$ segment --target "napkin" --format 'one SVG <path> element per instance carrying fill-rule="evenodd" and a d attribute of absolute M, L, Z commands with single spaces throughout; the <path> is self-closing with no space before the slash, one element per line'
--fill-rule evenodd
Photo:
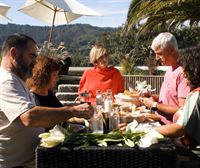
<path fill-rule="evenodd" d="M 134 122 L 129 123 L 126 128 L 126 131 L 130 130 L 129 129 L 133 132 L 139 131 L 143 131 L 147 133 L 146 134 L 143 138 L 141 138 L 139 145 L 141 147 L 145 148 L 151 146 L 153 144 L 158 143 L 158 139 L 164 138 L 164 136 L 158 132 L 157 132 L 155 128 L 159 126 L 160 126 L 159 122 L 143 123 L 139 123 L 135 120 L 132 121 Z"/>

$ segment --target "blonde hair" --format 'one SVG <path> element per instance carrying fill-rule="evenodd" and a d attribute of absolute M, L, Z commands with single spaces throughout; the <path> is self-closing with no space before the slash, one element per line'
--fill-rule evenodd
<path fill-rule="evenodd" d="M 95 44 L 92 48 L 90 52 L 90 62 L 94 65 L 97 60 L 102 56 L 106 54 L 107 54 L 107 49 L 101 44 Z"/>
<path fill-rule="evenodd" d="M 163 49 L 166 48 L 171 47 L 175 49 L 177 52 L 178 50 L 178 46 L 177 41 L 173 34 L 172 34 L 168 32 L 162 32 L 164 33 L 160 33 L 157 37 L 155 37 L 152 43 L 151 47 L 154 51 L 158 49 L 159 48 Z"/>

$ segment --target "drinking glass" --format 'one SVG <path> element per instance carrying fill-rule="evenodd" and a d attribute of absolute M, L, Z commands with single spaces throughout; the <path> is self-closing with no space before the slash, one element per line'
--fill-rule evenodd
<path fill-rule="evenodd" d="M 97 133 L 102 133 L 104 132 L 103 121 L 102 110 L 100 106 L 96 106 L 95 108 L 94 106 L 94 115 L 92 119 L 91 118 L 91 122 L 90 124 L 92 132 Z"/>

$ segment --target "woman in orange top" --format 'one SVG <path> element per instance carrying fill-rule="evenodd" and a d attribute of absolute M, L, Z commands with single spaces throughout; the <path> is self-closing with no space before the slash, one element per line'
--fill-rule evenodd
<path fill-rule="evenodd" d="M 102 90 L 100 91 L 104 92 L 109 89 L 113 90 L 112 91 L 112 95 L 114 95 L 120 92 L 124 92 L 124 82 L 123 78 L 118 69 L 114 68 L 113 66 L 109 66 L 108 63 L 109 57 L 107 49 L 102 45 L 101 44 L 98 44 L 94 45 L 90 52 L 90 62 L 94 65 L 94 69 L 87 70 L 84 72 L 79 84 L 79 88 L 78 92 L 79 94 L 83 92 L 89 92 L 90 96 L 89 101 L 93 104 L 95 104 L 96 98 L 96 91 L 98 90 Z"/>

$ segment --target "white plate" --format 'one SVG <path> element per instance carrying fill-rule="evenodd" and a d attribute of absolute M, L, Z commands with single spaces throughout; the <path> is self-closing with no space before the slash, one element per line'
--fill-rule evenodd
<path fill-rule="evenodd" d="M 117 94 L 119 95 L 114 95 L 115 99 L 116 99 L 116 103 L 122 104 L 125 103 L 132 103 L 138 106 L 142 104 L 141 103 L 139 100 L 139 96 L 133 96 L 125 95 L 122 93 Z"/>
<path fill-rule="evenodd" d="M 119 95 L 114 95 L 114 97 L 120 99 L 129 101 L 127 100 L 131 101 L 133 98 L 129 96 L 121 94 L 117 94 Z"/>

